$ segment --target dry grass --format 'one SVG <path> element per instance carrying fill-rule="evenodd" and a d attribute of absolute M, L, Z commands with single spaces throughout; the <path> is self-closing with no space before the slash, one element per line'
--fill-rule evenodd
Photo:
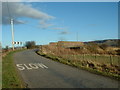
<path fill-rule="evenodd" d="M 65 61 L 62 62 L 65 62 L 77 65 L 78 66 L 88 68 L 102 72 L 103 72 L 116 75 L 116 76 L 118 75 L 119 77 L 120 73 L 120 68 L 118 62 L 119 64 L 119 60 L 120 56 L 116 55 L 102 54 L 104 53 L 100 54 L 99 53 L 93 54 L 95 53 L 91 54 L 91 53 L 88 49 L 84 48 L 80 51 L 79 49 L 78 51 L 76 50 L 67 49 L 63 47 L 54 45 L 44 45 L 43 47 L 42 45 L 42 50 L 41 50 L 44 55 L 50 55 L 48 56 L 52 55 L 50 56 L 54 57 L 54 55 L 56 60 L 56 57 L 61 58 Z"/>

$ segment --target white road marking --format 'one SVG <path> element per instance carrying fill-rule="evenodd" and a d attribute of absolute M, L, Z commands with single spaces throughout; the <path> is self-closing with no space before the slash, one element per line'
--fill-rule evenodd
<path fill-rule="evenodd" d="M 22 64 L 16 64 L 16 66 L 17 66 L 19 70 L 24 70 L 25 68 L 26 67 L 22 66 Z"/>
<path fill-rule="evenodd" d="M 42 66 L 46 68 L 48 68 L 48 67 L 41 63 Z"/>
<path fill-rule="evenodd" d="M 28 66 L 30 65 L 27 66 L 26 64 L 22 64 L 28 69 L 32 69 L 32 68 Z"/>
<path fill-rule="evenodd" d="M 38 66 L 42 68 L 44 68 L 42 64 L 40 63 L 38 63 Z"/>
<path fill-rule="evenodd" d="M 35 64 L 29 64 L 29 66 L 35 69 L 36 69 L 40 68 Z"/>
<path fill-rule="evenodd" d="M 17 66 L 19 70 L 24 70 L 27 69 L 25 70 L 37 69 L 41 68 L 45 69 L 49 68 L 47 66 L 41 63 L 31 63 L 27 64 L 16 64 L 16 66 Z"/>

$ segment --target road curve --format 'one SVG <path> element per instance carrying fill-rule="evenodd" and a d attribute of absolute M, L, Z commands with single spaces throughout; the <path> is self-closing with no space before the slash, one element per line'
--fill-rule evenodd
<path fill-rule="evenodd" d="M 14 54 L 14 59 L 16 66 L 16 67 L 19 71 L 24 81 L 28 86 L 28 88 L 118 88 L 118 81 L 102 76 L 91 73 L 87 71 L 82 70 L 66 65 L 50 60 L 36 54 L 34 50 L 24 50 L 26 51 L 19 52 Z"/>

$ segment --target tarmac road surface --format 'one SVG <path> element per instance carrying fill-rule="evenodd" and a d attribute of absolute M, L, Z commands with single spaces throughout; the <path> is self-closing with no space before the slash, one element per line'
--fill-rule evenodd
<path fill-rule="evenodd" d="M 14 59 L 16 67 L 19 70 L 20 74 L 24 81 L 28 86 L 28 88 L 118 88 L 118 81 L 110 78 L 99 75 L 94 74 L 84 70 L 79 69 L 66 65 L 65 65 L 61 63 L 50 60 L 36 54 L 35 51 L 36 50 L 26 50 L 24 51 L 15 53 L 14 55 Z"/>

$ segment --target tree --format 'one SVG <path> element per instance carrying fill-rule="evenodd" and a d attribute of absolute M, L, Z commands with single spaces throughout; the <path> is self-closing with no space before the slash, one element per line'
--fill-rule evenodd
<path fill-rule="evenodd" d="M 9 48 L 9 46 L 6 46 L 5 49 L 7 52 Z"/>
<path fill-rule="evenodd" d="M 35 41 L 27 41 L 25 44 L 25 45 L 27 48 L 28 49 L 35 48 L 36 44 Z"/>

